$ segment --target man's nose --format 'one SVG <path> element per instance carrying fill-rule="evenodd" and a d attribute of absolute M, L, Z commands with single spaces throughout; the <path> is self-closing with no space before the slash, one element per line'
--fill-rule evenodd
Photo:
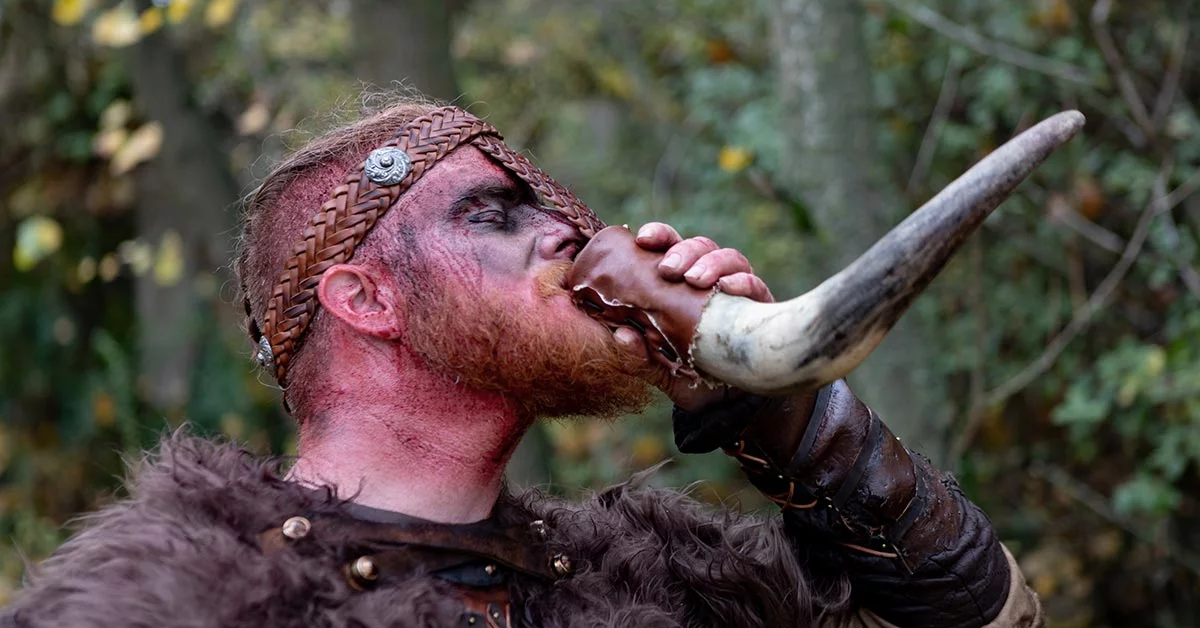
<path fill-rule="evenodd" d="M 539 228 L 540 234 L 536 245 L 539 256 L 546 260 L 572 260 L 585 243 L 584 239 L 575 227 L 548 216 L 541 217 Z"/>

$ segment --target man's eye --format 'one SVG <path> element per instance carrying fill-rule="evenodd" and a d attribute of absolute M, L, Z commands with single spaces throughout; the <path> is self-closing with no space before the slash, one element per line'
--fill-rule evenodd
<path fill-rule="evenodd" d="M 468 222 L 475 223 L 497 223 L 504 224 L 507 220 L 507 214 L 504 210 L 493 209 L 475 213 L 468 217 Z"/>

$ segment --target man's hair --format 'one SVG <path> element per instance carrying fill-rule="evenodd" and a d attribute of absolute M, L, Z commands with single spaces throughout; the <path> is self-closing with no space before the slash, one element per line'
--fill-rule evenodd
<path fill-rule="evenodd" d="M 358 120 L 332 129 L 309 141 L 278 164 L 245 203 L 242 231 L 234 267 L 248 316 L 262 325 L 270 297 L 287 260 L 301 240 L 305 226 L 350 169 L 358 164 L 372 151 L 413 120 L 441 106 L 418 96 L 373 95 L 363 98 L 364 106 Z M 311 383 L 318 372 L 314 356 L 323 353 L 318 347 L 310 346 L 293 356 L 285 398 L 299 421 L 306 417 Z M 357 261 L 380 257 L 379 242 L 392 239 L 372 233 L 354 254 Z M 327 337 L 319 309 L 304 344 L 321 346 Z M 389 231 L 382 224 L 373 231 Z M 382 100 L 386 102 L 382 106 L 373 104 Z"/>

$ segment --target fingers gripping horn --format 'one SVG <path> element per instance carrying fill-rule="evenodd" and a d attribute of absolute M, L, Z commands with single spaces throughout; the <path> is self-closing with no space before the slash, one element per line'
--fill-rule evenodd
<path fill-rule="evenodd" d="M 609 327 L 632 327 L 642 333 L 651 357 L 676 375 L 711 378 L 751 392 L 776 395 L 811 390 L 849 374 L 872 351 L 963 242 L 1012 191 L 1056 149 L 1072 138 L 1084 125 L 1084 116 L 1069 110 L 1046 119 L 995 150 L 899 224 L 849 266 L 804 295 L 782 303 L 760 303 L 741 297 L 692 289 L 685 284 L 664 282 L 655 269 L 661 255 L 639 249 L 628 229 L 613 226 L 598 233 L 580 253 L 568 278 L 577 304 Z"/>
<path fill-rule="evenodd" d="M 1015 137 L 980 161 L 893 229 L 853 263 L 806 294 L 782 303 L 765 304 L 716 292 L 703 309 L 690 349 L 696 368 L 731 385 L 764 394 L 780 394 L 818 387 L 848 374 L 864 360 L 972 232 L 1041 162 L 1083 128 L 1084 116 L 1075 110 L 1054 115 Z"/>

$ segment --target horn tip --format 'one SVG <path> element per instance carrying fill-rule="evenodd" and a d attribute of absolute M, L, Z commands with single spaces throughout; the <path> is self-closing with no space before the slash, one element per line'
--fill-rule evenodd
<path fill-rule="evenodd" d="M 1077 110 L 1067 110 L 1050 117 L 1047 121 L 1053 123 L 1062 132 L 1070 136 L 1072 136 L 1082 129 L 1086 122 L 1086 118 L 1083 113 Z"/>

